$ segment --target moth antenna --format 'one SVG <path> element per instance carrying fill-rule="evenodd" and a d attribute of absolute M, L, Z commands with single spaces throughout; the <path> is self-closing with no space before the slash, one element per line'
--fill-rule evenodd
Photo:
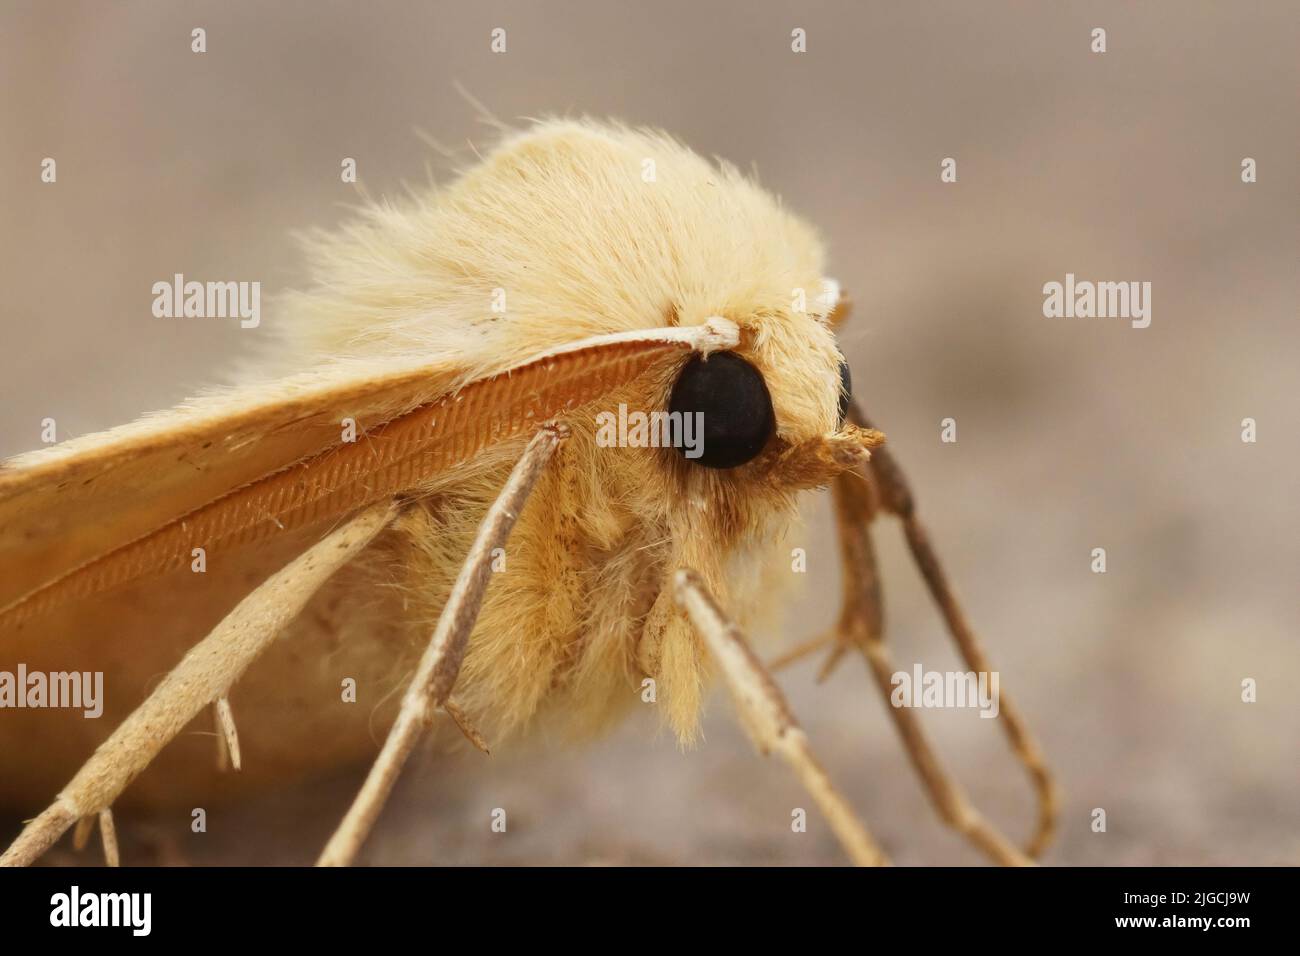
<path fill-rule="evenodd" d="M 742 632 L 723 612 L 696 571 L 681 568 L 674 577 L 674 596 L 717 660 L 743 723 L 761 754 L 776 752 L 790 765 L 824 813 L 832 829 L 853 862 L 865 866 L 889 865 L 888 859 L 814 755 L 807 737 L 797 722 L 782 692 L 749 646 Z"/>
<path fill-rule="evenodd" d="M 346 866 L 352 863 L 383 808 L 408 758 L 439 707 L 445 708 L 454 685 L 491 576 L 493 549 L 503 547 L 532 489 L 561 443 L 568 437 L 568 426 L 551 424 L 543 427 L 531 440 L 483 520 L 402 701 L 399 713 L 357 796 L 318 859 L 317 866 Z"/>
<path fill-rule="evenodd" d="M 300 611 L 330 576 L 353 559 L 399 512 L 393 503 L 387 502 L 371 507 L 325 537 L 264 582 L 229 613 L 208 636 L 194 646 L 154 690 L 93 753 L 49 807 L 28 824 L 0 858 L 0 866 L 28 865 L 41 856 L 76 820 L 109 807 L 121 792 L 200 711 L 228 693 L 230 687 Z"/>
<path fill-rule="evenodd" d="M 82 565 L 0 609 L 0 628 L 12 626 L 64 603 L 96 594 L 138 579 L 191 565 L 193 548 L 201 546 L 209 553 L 261 542 L 272 536 L 332 519 L 415 488 L 493 444 L 512 438 L 542 421 L 564 414 L 635 378 L 653 364 L 687 350 L 707 353 L 735 345 L 740 335 L 734 323 L 719 317 L 698 326 L 666 327 L 599 336 L 562 346 L 499 374 L 470 382 L 458 391 L 371 429 L 368 441 L 336 445 L 302 461 L 243 486 L 123 546 Z"/>

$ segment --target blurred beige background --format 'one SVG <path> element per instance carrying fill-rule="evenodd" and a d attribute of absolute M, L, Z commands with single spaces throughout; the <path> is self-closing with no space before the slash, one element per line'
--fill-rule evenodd
<path fill-rule="evenodd" d="M 859 396 L 908 467 L 933 534 L 1010 693 L 1020 702 L 1059 776 L 1066 801 L 1052 864 L 1293 863 L 1300 860 L 1297 471 L 1297 19 L 1294 4 L 1173 2 L 1064 4 L 660 3 L 43 3 L 6 0 L 0 10 L 0 383 L 0 454 L 36 447 L 42 417 L 55 417 L 63 438 L 120 423 L 220 379 L 258 334 L 229 321 L 165 322 L 152 318 L 150 284 L 173 274 L 261 280 L 268 294 L 301 280 L 291 230 L 340 222 L 360 194 L 338 178 L 341 158 L 356 157 L 363 187 L 378 197 L 448 166 L 412 133 L 416 126 L 453 149 L 492 138 L 453 86 L 457 80 L 503 118 L 582 112 L 666 127 L 699 150 L 748 166 L 826 234 L 835 274 L 859 306 L 844 339 Z M 547 749 L 430 761 L 405 779 L 367 854 L 383 863 L 841 863 L 842 857 L 815 811 L 807 835 L 790 833 L 790 808 L 808 803 L 783 766 L 756 758 L 715 696 L 703 749 L 685 755 L 645 716 L 588 750 Z M 898 863 L 972 863 L 981 860 L 933 815 L 858 660 L 817 688 L 811 661 L 782 676 L 796 708 L 827 763 Z M 186 820 L 120 821 L 135 862 L 309 862 L 355 788 L 355 774 L 211 816 L 208 834 L 191 836 Z M 923 714 L 947 760 L 982 808 L 1017 838 L 1029 831 L 1030 795 L 995 726 L 970 714 Z M 900 665 L 958 666 L 892 527 L 882 528 L 890 636 Z M 1041 286 L 1065 277 L 1152 282 L 1153 324 L 1143 331 L 1115 319 L 1046 320 Z M 810 497 L 808 591 L 781 638 L 792 642 L 831 622 L 838 585 L 825 496 Z M 509 833 L 489 833 L 491 808 L 509 809 Z M 508 53 L 489 53 L 489 30 L 507 28 Z M 1091 548 L 1108 549 L 1109 573 L 1090 573 Z M 58 185 L 38 181 L 43 157 L 57 158 Z M 957 158 L 958 183 L 940 184 L 939 162 Z M 957 419 L 958 443 L 939 442 L 939 421 Z M 1106 54 L 1089 52 L 1091 28 L 1108 30 Z M 1240 421 L 1258 420 L 1258 444 L 1240 442 Z M 208 53 L 189 52 L 194 26 L 207 29 Z M 1259 702 L 1239 702 L 1244 677 L 1258 680 Z M 807 30 L 808 53 L 790 53 L 792 28 Z M 1256 158 L 1259 182 L 1241 183 L 1240 161 Z M 1107 809 L 1108 833 L 1089 831 L 1094 807 Z"/>

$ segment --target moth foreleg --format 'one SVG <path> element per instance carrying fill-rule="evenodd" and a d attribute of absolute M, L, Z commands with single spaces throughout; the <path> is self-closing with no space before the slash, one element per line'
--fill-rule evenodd
<path fill-rule="evenodd" d="M 855 647 L 863 652 L 877 686 L 886 702 L 890 701 L 896 669 L 883 637 L 881 597 L 877 567 L 869 529 L 875 503 L 870 488 L 859 474 L 845 474 L 832 485 L 844 570 L 845 596 L 838 629 L 840 638 L 836 648 Z M 1032 861 L 974 808 L 962 788 L 947 774 L 913 710 L 889 705 L 887 709 L 908 755 L 943 820 L 988 855 L 994 862 L 1004 865 L 1031 865 Z"/>
<path fill-rule="evenodd" d="M 446 708 L 491 576 L 493 550 L 504 545 L 527 498 L 555 451 L 568 434 L 567 426 L 551 424 L 543 427 L 532 439 L 483 520 L 402 701 L 399 713 L 356 798 L 319 857 L 317 866 L 345 866 L 351 864 L 369 834 L 409 756 L 439 708 Z M 456 720 L 454 704 L 448 713 Z"/>
<path fill-rule="evenodd" d="M 874 623 L 863 630 L 880 636 L 879 592 L 867 527 L 877 508 L 894 515 L 900 520 L 911 555 L 966 665 L 977 674 L 993 670 L 956 597 L 927 534 L 916 513 L 914 499 L 903 472 L 886 446 L 875 449 L 868 465 L 871 485 L 864 484 L 861 473 L 847 473 L 836 480 L 835 491 L 840 538 L 846 564 L 857 561 L 856 567 L 846 567 L 845 612 L 850 612 L 856 575 L 871 575 L 868 588 L 876 608 Z M 999 692 L 999 716 L 1013 751 L 1026 769 L 1034 788 L 1039 809 L 1035 829 L 1024 851 L 1031 857 L 1039 856 L 1053 837 L 1058 800 L 1057 788 L 1039 748 L 1020 713 L 1004 691 Z M 863 427 L 872 427 L 855 402 L 850 407 L 850 419 Z M 900 729 L 912 722 L 904 709 L 890 708 Z M 854 550 L 861 551 L 870 566 L 853 557 Z M 883 642 L 872 646 L 883 649 Z"/>
<path fill-rule="evenodd" d="M 388 524 L 397 513 L 397 505 L 387 502 L 371 507 L 331 533 L 269 579 L 236 606 L 207 637 L 194 646 L 140 706 L 101 744 L 49 807 L 29 823 L 0 858 L 0 865 L 28 865 L 40 856 L 78 819 L 107 810 L 120 793 L 200 711 L 225 695 L 248 666 L 298 614 L 312 596 L 334 572 L 346 564 Z M 101 831 L 106 820 L 100 815 Z"/>
<path fill-rule="evenodd" d="M 674 598 L 685 611 L 719 665 L 737 707 L 740 718 L 761 753 L 777 752 L 793 769 L 826 816 L 830 826 L 854 863 L 861 865 L 888 865 L 889 861 L 815 757 L 807 737 L 791 711 L 785 697 L 751 649 L 743 634 L 724 614 L 695 571 L 683 568 L 674 575 Z"/>

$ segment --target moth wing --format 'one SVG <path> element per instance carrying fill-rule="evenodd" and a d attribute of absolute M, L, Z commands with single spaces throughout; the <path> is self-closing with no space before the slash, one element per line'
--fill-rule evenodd
<path fill-rule="evenodd" d="M 339 443 L 345 417 L 355 421 L 358 434 L 452 390 L 466 375 L 454 362 L 446 361 L 381 369 L 342 363 L 275 382 L 220 391 L 108 431 L 73 439 L 52 448 L 22 455 L 0 466 L 0 608 L 52 579 L 184 515 L 234 489 Z"/>
<path fill-rule="evenodd" d="M 90 563 L 129 546 L 128 571 L 153 568 L 144 539 L 165 528 L 193 534 L 185 522 L 211 519 L 205 529 L 216 535 L 236 520 L 278 524 L 284 501 L 304 490 L 301 474 L 282 473 L 296 463 L 329 479 L 324 495 L 351 484 L 362 493 L 397 494 L 420 484 L 414 454 L 434 448 L 425 468 L 442 469 L 549 417 L 593 400 L 646 370 L 655 361 L 697 348 L 707 351 L 736 344 L 735 323 L 713 318 L 701 326 L 659 328 L 586 338 L 536 355 L 519 364 L 467 370 L 450 360 L 425 364 L 341 363 L 274 383 L 220 393 L 136 423 L 13 460 L 0 471 L 0 619 L 40 587 L 84 571 Z M 342 428 L 349 417 L 361 433 L 369 422 L 384 431 L 384 451 L 358 441 L 344 455 Z M 279 483 L 269 498 L 230 502 L 239 490 L 272 475 Z M 365 472 L 392 465 L 382 479 Z M 174 549 L 164 566 L 176 567 Z M 318 454 L 339 448 L 338 456 Z"/>

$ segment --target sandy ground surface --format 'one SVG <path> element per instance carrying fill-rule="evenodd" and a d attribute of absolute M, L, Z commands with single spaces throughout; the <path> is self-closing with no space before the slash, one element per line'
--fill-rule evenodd
<path fill-rule="evenodd" d="M 458 80 L 505 119 L 559 112 L 617 116 L 670 129 L 701 151 L 756 165 L 764 182 L 825 231 L 835 273 L 859 303 L 845 341 L 859 395 L 909 469 L 931 528 L 973 619 L 1059 775 L 1064 797 L 1060 836 L 1047 861 L 1083 864 L 1288 864 L 1300 860 L 1297 670 L 1297 321 L 1296 20 L 1290 4 L 901 5 L 651 4 L 629 11 L 598 3 L 376 4 L 274 4 L 8 4 L 0 13 L 0 260 L 3 264 L 0 454 L 34 448 L 45 415 L 70 436 L 117 424 L 219 378 L 254 342 L 233 324 L 158 323 L 149 313 L 151 283 L 174 272 L 260 278 L 269 293 L 300 280 L 289 231 L 341 221 L 359 194 L 338 181 L 340 157 L 354 155 L 371 194 L 395 193 L 438 161 L 411 132 L 416 125 L 451 147 L 489 138 L 452 85 Z M 404 779 L 365 856 L 372 863 L 839 863 L 843 858 L 815 812 L 806 835 L 790 833 L 790 808 L 807 803 L 784 767 L 754 756 L 719 695 L 711 704 L 705 747 L 683 755 L 645 714 L 584 751 L 551 746 L 429 759 Z M 899 863 L 978 863 L 980 858 L 936 822 L 859 661 L 817 688 L 810 661 L 782 678 L 830 768 Z M 177 820 L 121 820 L 127 854 L 139 862 L 309 863 L 357 784 L 350 775 L 214 814 L 202 837 Z M 925 714 L 946 759 L 981 807 L 1016 837 L 1029 832 L 1030 795 L 995 726 L 968 713 Z M 957 664 L 892 527 L 881 528 L 891 638 L 900 664 L 946 670 Z M 1046 320 L 1041 287 L 1065 277 L 1152 282 L 1153 324 L 1143 330 L 1119 320 Z M 809 497 L 807 590 L 772 637 L 773 648 L 830 624 L 838 582 L 825 497 Z M 39 160 L 58 157 L 58 188 L 38 183 Z M 508 54 L 488 53 L 489 30 L 508 27 Z M 210 52 L 190 54 L 189 30 L 206 25 Z M 791 28 L 808 30 L 808 54 L 789 53 Z M 1107 28 L 1108 53 L 1089 53 L 1089 31 Z M 958 159 L 958 183 L 939 183 L 940 160 Z M 1108 549 L 1108 574 L 1089 571 L 1092 548 Z M 958 443 L 939 442 L 939 421 L 957 419 Z M 1240 161 L 1257 159 L 1259 182 L 1241 183 Z M 1240 441 L 1242 418 L 1257 419 L 1258 443 Z M 1241 680 L 1258 681 L 1258 703 L 1240 702 Z M 495 807 L 507 809 L 507 833 L 488 828 Z M 1107 810 L 1107 833 L 1090 831 L 1093 808 Z"/>

